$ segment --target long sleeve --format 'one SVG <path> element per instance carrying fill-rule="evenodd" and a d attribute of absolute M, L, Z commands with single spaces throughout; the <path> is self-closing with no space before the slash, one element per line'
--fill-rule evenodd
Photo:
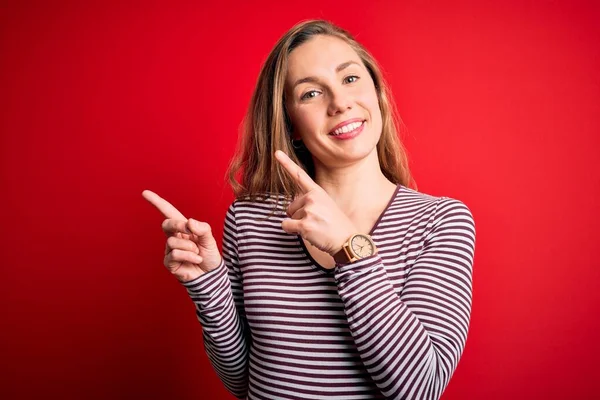
<path fill-rule="evenodd" d="M 460 201 L 449 198 L 440 198 L 436 205 L 432 224 L 424 234 L 425 239 L 409 271 L 400 295 L 390 281 L 380 254 L 349 264 L 337 266 L 334 272 L 339 294 L 342 299 L 352 335 L 363 362 L 372 378 L 387 399 L 439 399 L 456 368 L 465 346 L 470 317 L 472 298 L 472 271 L 475 243 L 475 224 L 470 210 Z"/>
<path fill-rule="evenodd" d="M 223 261 L 217 269 L 203 275 L 192 281 L 183 283 L 196 307 L 196 313 L 203 330 L 204 346 L 210 361 L 218 375 L 229 391 L 238 398 L 245 398 L 248 390 L 248 353 L 250 337 L 243 304 L 243 296 L 242 279 L 239 267 L 235 213 L 235 201 L 228 209 L 225 219 L 223 238 Z"/>

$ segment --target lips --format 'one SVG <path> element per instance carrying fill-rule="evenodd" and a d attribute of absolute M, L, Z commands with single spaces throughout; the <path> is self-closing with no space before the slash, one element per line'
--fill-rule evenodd
<path fill-rule="evenodd" d="M 366 120 L 359 118 L 355 118 L 353 119 L 347 120 L 335 126 L 328 134 L 330 135 L 334 135 L 335 136 L 340 134 L 349 132 L 359 127 Z"/>

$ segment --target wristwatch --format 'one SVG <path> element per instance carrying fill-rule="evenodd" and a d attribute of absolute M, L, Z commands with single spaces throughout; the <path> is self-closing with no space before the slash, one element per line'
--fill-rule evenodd
<path fill-rule="evenodd" d="M 334 256 L 336 263 L 345 264 L 354 262 L 360 259 L 368 257 L 377 254 L 377 247 L 369 235 L 362 234 L 358 233 L 353 235 L 342 245 L 342 249 L 337 253 Z"/>

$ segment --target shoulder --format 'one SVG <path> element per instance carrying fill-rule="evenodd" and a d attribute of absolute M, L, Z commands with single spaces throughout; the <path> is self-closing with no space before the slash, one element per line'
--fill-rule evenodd
<path fill-rule="evenodd" d="M 394 200 L 391 205 L 392 211 L 394 213 L 399 213 L 405 217 L 430 218 L 436 207 L 442 198 L 440 197 L 418 191 L 402 185 L 400 185 Z"/>
<path fill-rule="evenodd" d="M 469 207 L 462 201 L 455 198 L 444 196 L 440 196 L 436 198 L 436 203 L 430 219 L 430 229 L 426 232 L 425 242 L 437 247 L 442 246 L 458 248 L 462 248 L 472 255 L 475 246 L 476 234 L 475 223 L 473 215 Z"/>
<path fill-rule="evenodd" d="M 403 221 L 414 229 L 419 230 L 423 229 L 424 239 L 433 237 L 442 230 L 452 231 L 460 234 L 470 236 L 474 241 L 475 233 L 475 223 L 473 215 L 469 207 L 462 201 L 456 198 L 445 196 L 435 196 L 402 186 L 400 189 L 394 202 L 389 217 L 390 221 Z"/>
<path fill-rule="evenodd" d="M 422 243 L 422 249 L 429 257 L 433 257 L 437 260 L 443 260 L 455 262 L 461 261 L 461 265 L 470 271 L 472 267 L 475 249 L 476 235 L 474 218 L 470 209 L 463 201 L 456 198 L 445 196 L 434 196 L 418 192 L 410 189 L 406 189 L 408 198 L 412 198 L 414 202 L 418 203 L 427 211 L 422 211 L 422 218 L 413 215 L 417 227 L 423 226 Z"/>
<path fill-rule="evenodd" d="M 470 209 L 463 201 L 453 198 L 444 196 L 439 198 L 437 207 L 436 208 L 435 219 L 438 225 L 439 224 L 443 223 L 447 225 L 452 223 L 456 224 L 467 225 L 472 227 L 473 232 L 475 223 L 473 215 Z"/>
<path fill-rule="evenodd" d="M 399 193 L 397 197 L 398 199 L 397 203 L 400 203 L 406 206 L 410 204 L 417 206 L 431 206 L 431 210 L 433 214 L 433 218 L 436 220 L 443 218 L 448 215 L 458 213 L 469 219 L 473 220 L 473 216 L 469 207 L 462 201 L 458 199 L 446 196 L 436 196 L 418 191 L 404 186 L 401 186 Z"/>

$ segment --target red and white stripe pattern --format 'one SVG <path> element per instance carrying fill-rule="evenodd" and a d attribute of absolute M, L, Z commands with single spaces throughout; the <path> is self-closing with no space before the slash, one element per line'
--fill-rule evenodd
<path fill-rule="evenodd" d="M 454 372 L 465 345 L 471 312 L 472 270 L 475 242 L 475 226 L 471 212 L 461 201 L 446 197 L 435 197 L 398 185 L 396 192 L 370 233 L 379 250 L 377 255 L 329 270 L 324 269 L 313 260 L 299 237 L 285 233 L 280 226 L 286 216 L 282 204 L 270 218 L 274 202 L 251 202 L 238 199 L 229 207 L 225 221 L 223 244 L 224 263 L 217 269 L 184 284 L 196 306 L 198 318 L 203 327 L 205 349 L 216 371 L 228 389 L 238 398 L 263 399 L 439 399 Z"/>

